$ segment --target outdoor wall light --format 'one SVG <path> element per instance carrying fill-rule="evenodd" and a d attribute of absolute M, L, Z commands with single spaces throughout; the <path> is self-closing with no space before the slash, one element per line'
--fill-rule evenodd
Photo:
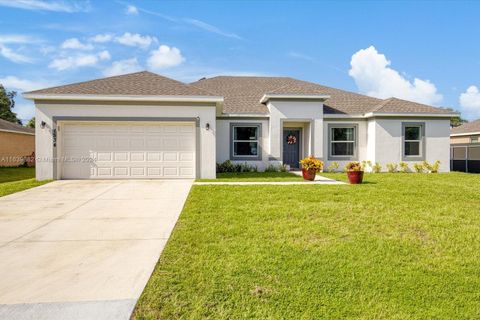
<path fill-rule="evenodd" d="M 46 122 L 45 121 L 41 121 L 40 127 L 43 129 L 45 128 L 46 124 Z"/>
<path fill-rule="evenodd" d="M 206 123 L 206 130 L 208 131 L 210 128 L 210 124 L 208 123 Z"/>

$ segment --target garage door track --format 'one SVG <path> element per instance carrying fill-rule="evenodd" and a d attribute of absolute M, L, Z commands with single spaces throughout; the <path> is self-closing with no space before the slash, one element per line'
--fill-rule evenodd
<path fill-rule="evenodd" d="M 192 180 L 138 180 L 104 181 L 83 180 L 79 181 L 56 181 L 43 186 L 0 198 L 0 293 L 0 319 L 129 319 L 134 306 L 151 274 L 182 209 L 192 184 Z"/>

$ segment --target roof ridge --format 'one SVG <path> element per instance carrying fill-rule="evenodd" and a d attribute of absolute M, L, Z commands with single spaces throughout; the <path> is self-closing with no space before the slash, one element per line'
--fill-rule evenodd
<path fill-rule="evenodd" d="M 392 101 L 392 100 L 397 98 L 391 97 L 386 99 L 381 100 L 381 102 L 370 112 L 374 112 L 378 111 L 384 107 L 385 107 L 385 105 Z"/>

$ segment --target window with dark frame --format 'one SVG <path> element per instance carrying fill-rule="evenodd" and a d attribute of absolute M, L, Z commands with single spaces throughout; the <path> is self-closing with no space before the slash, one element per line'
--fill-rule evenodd
<path fill-rule="evenodd" d="M 404 156 L 407 157 L 413 156 L 418 157 L 422 155 L 422 125 L 404 125 Z"/>
<path fill-rule="evenodd" d="M 251 158 L 255 159 L 259 157 L 259 130 L 260 126 L 242 125 L 233 125 L 232 127 L 233 133 L 232 131 L 233 158 L 247 158 L 251 157 Z"/>
<path fill-rule="evenodd" d="M 356 134 L 354 126 L 350 127 L 330 127 L 331 133 L 331 138 L 330 145 L 331 143 L 330 149 L 332 157 L 353 157 L 355 154 L 355 136 Z"/>

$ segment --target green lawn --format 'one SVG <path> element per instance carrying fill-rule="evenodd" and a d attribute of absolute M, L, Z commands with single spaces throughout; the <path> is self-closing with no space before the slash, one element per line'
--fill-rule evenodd
<path fill-rule="evenodd" d="M 182 214 L 153 274 L 137 305 L 134 319 L 346 319 L 476 319 L 480 315 L 480 176 L 454 173 L 450 174 L 372 174 L 366 176 L 367 184 L 351 186 L 328 185 L 252 186 L 194 186 Z M 324 174 L 344 179 L 345 174 Z"/>
<path fill-rule="evenodd" d="M 241 181 L 248 182 L 271 181 L 303 181 L 303 178 L 292 173 L 288 172 L 253 172 L 249 173 L 217 173 L 217 179 L 198 179 L 195 181 L 204 182 L 220 182 Z"/>
<path fill-rule="evenodd" d="M 34 179 L 35 175 L 35 168 L 0 168 L 0 197 L 27 189 L 45 184 L 50 181 L 37 181 Z"/>

